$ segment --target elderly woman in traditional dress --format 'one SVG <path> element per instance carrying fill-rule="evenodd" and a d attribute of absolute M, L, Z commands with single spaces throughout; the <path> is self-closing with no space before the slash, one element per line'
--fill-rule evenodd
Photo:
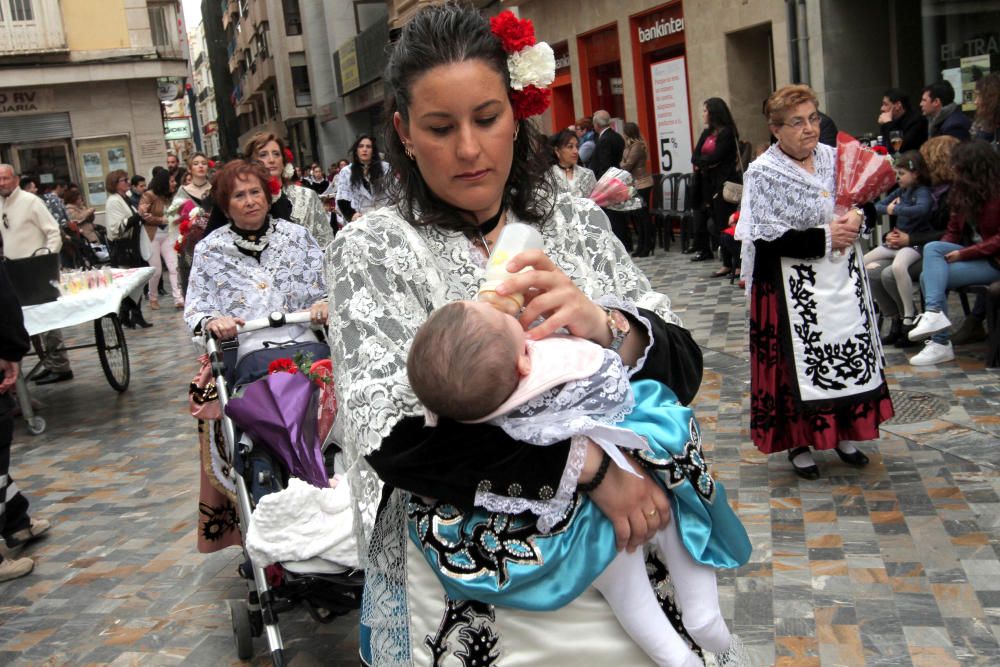
<path fill-rule="evenodd" d="M 844 463 L 864 467 L 870 461 L 852 442 L 878 439 L 878 426 L 894 414 L 885 378 L 884 362 L 867 279 L 856 240 L 868 221 L 874 219 L 874 207 L 856 208 L 839 217 L 833 214 L 837 150 L 818 142 L 820 118 L 814 92 L 806 85 L 781 87 L 766 101 L 766 117 L 777 142 L 752 163 L 745 176 L 741 213 L 735 236 L 743 241 L 743 271 L 750 297 L 751 437 L 764 454 L 786 451 L 796 473 L 807 480 L 821 475 L 810 451 L 834 449 Z"/>
<path fill-rule="evenodd" d="M 291 152 L 287 150 L 284 140 L 278 135 L 260 132 L 251 137 L 244 149 L 246 159 L 259 161 L 264 165 L 272 179 L 281 184 L 280 193 L 272 202 L 271 215 L 303 226 L 321 247 L 325 248 L 333 238 L 333 232 L 328 215 L 317 193 L 309 188 L 292 183 L 294 172 L 291 162 Z"/>
<path fill-rule="evenodd" d="M 274 311 L 289 312 L 309 310 L 314 324 L 325 323 L 327 316 L 326 293 L 322 252 L 311 234 L 301 226 L 271 215 L 272 201 L 267 170 L 258 163 L 235 160 L 227 164 L 214 178 L 213 193 L 217 208 L 225 214 L 230 223 L 207 235 L 195 247 L 184 314 L 187 325 L 196 334 L 207 331 L 220 340 L 234 338 L 239 325 L 250 319 L 265 317 Z M 198 541 L 199 552 L 211 552 L 239 542 L 239 532 L 235 529 L 231 482 L 225 473 L 230 463 L 222 457 L 219 436 L 214 422 L 199 421 L 202 470 Z M 260 348 L 264 341 L 316 341 L 315 335 L 307 325 L 289 325 L 280 329 L 270 329 L 243 336 L 239 350 L 241 355 Z"/>
<path fill-rule="evenodd" d="M 540 580 L 531 592 L 538 612 L 447 596 L 439 578 L 462 578 L 469 567 L 503 582 L 508 567 L 529 573 L 539 563 L 535 540 L 545 536 L 523 512 L 572 522 L 580 495 L 587 493 L 616 526 L 618 546 L 635 548 L 668 523 L 670 510 L 662 488 L 647 475 L 636 476 L 604 461 L 605 454 L 585 437 L 537 448 L 514 440 L 494 426 L 441 420 L 433 430 L 425 427 L 424 412 L 407 381 L 407 355 L 414 334 L 433 310 L 451 301 L 474 298 L 483 282 L 489 250 L 509 223 L 522 222 L 538 228 L 545 248 L 515 255 L 507 270 L 529 269 L 497 287 L 498 294 L 529 293 L 520 322 L 525 328 L 544 318 L 527 336 L 540 339 L 559 329 L 618 350 L 632 378 L 656 378 L 689 403 L 701 379 L 700 351 L 671 310 L 667 296 L 654 292 L 612 233 L 605 213 L 587 200 L 551 193 L 538 134 L 530 118 L 545 106 L 514 94 L 528 85 L 546 85 L 540 75 L 535 84 L 508 71 L 509 30 L 522 35 L 525 27 L 508 11 L 493 19 L 494 27 L 474 10 L 452 3 L 424 7 L 404 26 L 387 69 L 390 160 L 399 173 L 398 204 L 371 212 L 339 233 L 326 258 L 331 289 L 331 345 L 344 452 L 365 534 L 360 535 L 368 560 L 362 621 L 372 634 L 362 640 L 362 657 L 370 664 L 383 666 L 465 664 L 583 664 L 593 667 L 650 665 L 649 659 L 623 631 L 608 606 L 592 587 L 567 599 Z M 449 547 L 428 534 L 427 548 L 442 551 L 441 566 L 432 568 L 407 533 L 418 526 L 474 520 L 488 523 L 486 541 L 496 539 L 497 551 L 469 544 L 468 556 L 444 557 Z M 410 498 L 436 499 L 420 511 Z M 698 440 L 697 426 L 681 437 Z M 662 582 L 663 563 L 651 564 Z"/>

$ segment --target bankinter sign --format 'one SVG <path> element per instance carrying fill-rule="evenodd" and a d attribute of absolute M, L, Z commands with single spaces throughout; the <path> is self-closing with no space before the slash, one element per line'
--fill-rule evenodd
<path fill-rule="evenodd" d="M 684 31 L 684 22 L 683 18 L 670 18 L 661 20 L 649 28 L 637 27 L 639 44 L 680 32 Z"/>

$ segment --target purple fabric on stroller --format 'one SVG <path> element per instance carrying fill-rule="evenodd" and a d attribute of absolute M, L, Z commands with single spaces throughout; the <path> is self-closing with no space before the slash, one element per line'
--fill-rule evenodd
<path fill-rule="evenodd" d="M 281 460 L 290 474 L 320 488 L 329 488 L 329 481 L 317 432 L 317 405 L 313 398 L 316 388 L 310 380 L 301 374 L 281 372 L 268 375 L 248 385 L 241 397 L 231 399 L 224 410 L 236 426 L 251 437 L 256 445 L 265 447 Z"/>

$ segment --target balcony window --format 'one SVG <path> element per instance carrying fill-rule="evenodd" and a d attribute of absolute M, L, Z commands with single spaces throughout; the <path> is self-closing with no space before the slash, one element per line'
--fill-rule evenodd
<path fill-rule="evenodd" d="M 0 0 L 0 56 L 34 53 L 66 51 L 66 42 L 58 0 Z"/>
<path fill-rule="evenodd" d="M 298 0 L 282 0 L 282 5 L 286 31 L 286 35 L 290 36 L 301 35 L 302 31 L 301 14 Z"/>
<path fill-rule="evenodd" d="M 295 99 L 295 103 L 297 107 L 305 107 L 311 105 L 311 90 L 309 82 L 307 66 L 291 66 L 293 90 Z"/>
<path fill-rule="evenodd" d="M 177 26 L 178 17 L 176 4 L 172 2 L 162 3 L 149 2 L 148 7 L 149 19 L 153 43 L 159 55 L 177 57 L 181 55 L 181 48 Z"/>
<path fill-rule="evenodd" d="M 32 4 L 32 0 L 9 0 L 10 12 L 10 21 L 34 21 L 34 10 Z M 2 18 L 2 5 L 0 5 L 0 18 Z"/>

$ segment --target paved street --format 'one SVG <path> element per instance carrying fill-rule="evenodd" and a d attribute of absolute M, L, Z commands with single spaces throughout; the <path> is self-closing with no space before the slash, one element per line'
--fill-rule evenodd
<path fill-rule="evenodd" d="M 891 386 L 917 421 L 887 425 L 877 447 L 866 446 L 872 465 L 858 472 L 831 456 L 819 454 L 823 477 L 814 483 L 797 479 L 784 456 L 761 456 L 748 440 L 748 379 L 742 290 L 725 280 L 707 277 L 714 263 L 692 264 L 673 251 L 639 261 L 656 285 L 673 296 L 675 307 L 705 350 L 706 376 L 696 404 L 710 456 L 754 542 L 750 564 L 719 576 L 724 612 L 733 629 L 744 637 L 757 663 L 800 667 L 853 665 L 931 666 L 1000 665 L 1000 373 L 983 370 L 984 343 L 957 349 L 958 363 L 916 369 L 893 347 L 888 351 Z M 48 537 L 27 551 L 38 562 L 32 575 L 0 586 L 0 665 L 237 665 L 225 600 L 244 596 L 245 586 L 235 573 L 238 549 L 203 556 L 194 550 L 198 467 L 194 422 L 186 412 L 186 387 L 196 368 L 179 313 L 166 309 L 153 313 L 154 329 L 128 332 L 132 361 L 132 388 L 120 397 L 106 385 L 93 349 L 71 353 L 76 380 L 36 390 L 50 428 L 35 438 L 18 422 L 11 471 L 38 515 L 55 524 Z M 282 630 L 292 665 L 356 665 L 356 615 L 320 627 L 302 612 L 283 617 Z M 258 640 L 255 664 L 268 664 L 265 642 Z M 71 337 L 81 339 L 93 334 L 81 327 Z M 937 406 L 941 414 L 920 420 Z"/>

